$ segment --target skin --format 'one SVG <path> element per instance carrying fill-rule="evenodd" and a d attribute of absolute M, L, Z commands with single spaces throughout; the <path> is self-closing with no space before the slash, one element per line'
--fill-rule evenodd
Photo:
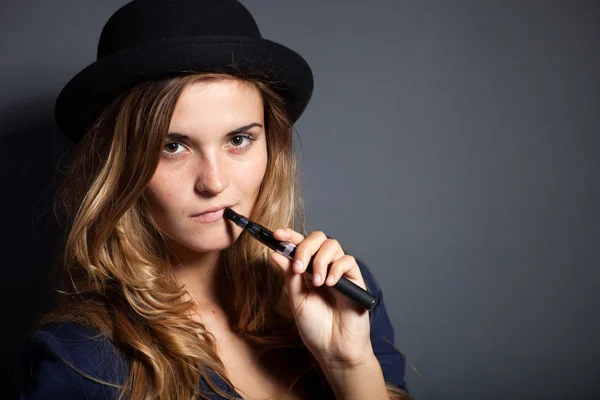
<path fill-rule="evenodd" d="M 193 83 L 185 89 L 176 106 L 168 132 L 186 135 L 185 139 L 167 140 L 157 169 L 145 193 L 150 212 L 160 230 L 168 237 L 179 264 L 174 266 L 176 276 L 197 304 L 213 307 L 223 305 L 219 297 L 223 289 L 218 277 L 218 263 L 220 251 L 232 245 L 242 230 L 223 218 L 211 223 L 198 222 L 190 216 L 218 205 L 234 205 L 233 209 L 244 215 L 249 215 L 256 201 L 267 164 L 267 151 L 262 100 L 258 89 L 233 80 Z M 306 237 L 286 227 L 273 232 L 277 239 L 290 241 L 298 246 L 294 262 L 276 253 L 271 254 L 271 260 L 283 270 L 292 310 L 303 341 L 325 369 L 336 392 L 342 396 L 347 389 L 360 393 L 351 371 L 376 378 L 370 380 L 369 395 L 385 393 L 381 371 L 374 356 L 369 336 L 370 328 L 368 312 L 334 290 L 324 290 L 320 286 L 333 286 L 343 274 L 362 288 L 366 288 L 356 261 L 343 253 L 341 245 L 335 240 L 328 239 L 323 232 L 314 232 Z M 313 276 L 304 273 L 307 263 L 314 254 Z M 252 124 L 256 124 L 240 133 L 230 134 L 234 130 Z"/>

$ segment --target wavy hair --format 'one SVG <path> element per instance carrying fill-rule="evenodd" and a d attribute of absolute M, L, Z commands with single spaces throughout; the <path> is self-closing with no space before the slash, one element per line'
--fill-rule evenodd
<path fill-rule="evenodd" d="M 176 280 L 171 267 L 167 242 L 147 212 L 144 192 L 157 167 L 176 103 L 186 86 L 195 82 L 222 79 L 236 79 L 259 89 L 264 103 L 268 162 L 261 188 L 250 218 L 266 226 L 289 227 L 305 233 L 292 139 L 292 127 L 285 111 L 285 101 L 273 91 L 272 83 L 258 78 L 209 73 L 188 75 L 144 83 L 119 96 L 103 112 L 78 146 L 77 154 L 61 185 L 56 204 L 66 216 L 67 235 L 64 250 L 60 307 L 45 317 L 43 323 L 70 321 L 93 327 L 101 332 L 129 362 L 126 382 L 99 382 L 119 388 L 120 398 L 163 399 L 208 398 L 199 390 L 201 379 L 224 398 L 234 398 L 217 387 L 211 378 L 210 369 L 232 386 L 217 352 L 215 338 L 202 324 L 191 318 L 193 303 L 186 291 Z M 283 274 L 269 259 L 269 250 L 243 233 L 232 246 L 222 252 L 221 262 L 232 286 L 236 332 L 265 351 L 279 347 L 303 347 L 283 287 Z M 388 385 L 391 398 L 405 398 L 402 392 Z M 313 356 L 306 370 L 314 368 L 323 376 Z"/>

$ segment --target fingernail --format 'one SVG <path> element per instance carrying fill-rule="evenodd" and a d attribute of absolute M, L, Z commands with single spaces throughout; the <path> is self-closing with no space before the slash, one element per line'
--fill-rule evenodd
<path fill-rule="evenodd" d="M 316 273 L 318 274 L 314 274 L 313 277 L 314 285 L 317 286 L 321 283 L 321 278 L 320 274 Z"/>
<path fill-rule="evenodd" d="M 295 260 L 293 263 L 293 268 L 296 273 L 301 273 L 303 269 L 303 266 L 301 261 L 299 260 Z"/>
<path fill-rule="evenodd" d="M 330 275 L 327 279 L 326 283 L 328 284 L 326 285 L 332 285 L 334 281 L 334 277 Z"/>

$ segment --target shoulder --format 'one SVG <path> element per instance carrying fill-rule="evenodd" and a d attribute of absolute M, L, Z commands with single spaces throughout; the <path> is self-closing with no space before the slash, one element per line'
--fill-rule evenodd
<path fill-rule="evenodd" d="M 67 322 L 47 325 L 33 333 L 27 342 L 24 351 L 24 382 L 21 399 L 39 399 L 64 397 L 75 398 L 110 398 L 117 392 L 113 385 L 122 384 L 126 375 L 127 365 L 116 349 L 107 338 L 102 335 L 95 329 L 74 323 Z"/>

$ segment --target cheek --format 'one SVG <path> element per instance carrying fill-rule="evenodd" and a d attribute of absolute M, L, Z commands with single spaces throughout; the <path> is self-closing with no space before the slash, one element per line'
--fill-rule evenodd
<path fill-rule="evenodd" d="M 160 219 L 161 215 L 173 214 L 179 207 L 176 203 L 181 197 L 183 179 L 179 179 L 157 171 L 147 187 L 145 194 L 150 212 Z"/>
<path fill-rule="evenodd" d="M 244 163 L 236 168 L 236 176 L 237 186 L 243 191 L 245 195 L 255 197 L 257 196 L 264 177 L 267 166 L 267 160 L 266 149 L 264 149 L 264 153 L 260 153 L 260 157 L 254 157 L 251 161 Z"/>

